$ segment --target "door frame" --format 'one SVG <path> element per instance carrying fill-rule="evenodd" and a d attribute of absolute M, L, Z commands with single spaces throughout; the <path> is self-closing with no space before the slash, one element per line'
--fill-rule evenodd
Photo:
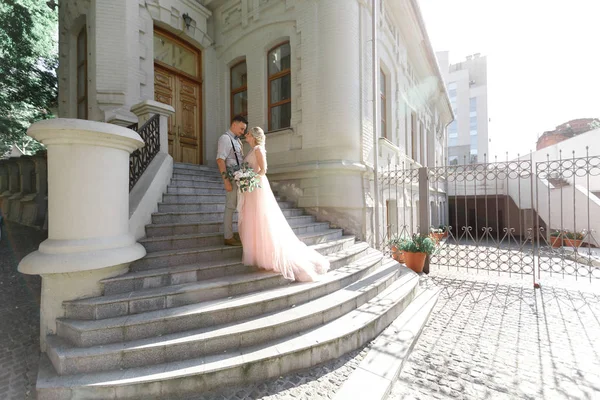
<path fill-rule="evenodd" d="M 199 99 L 200 105 L 198 108 L 198 114 L 199 138 L 198 153 L 199 165 L 202 165 L 204 161 L 203 153 L 204 147 L 203 112 L 204 104 L 203 88 L 202 51 L 179 37 L 168 31 L 155 25 L 153 29 L 153 38 L 155 32 L 170 39 L 177 44 L 191 51 L 197 55 L 197 68 L 198 76 L 196 77 L 172 67 L 161 61 L 153 59 L 153 72 L 154 74 L 155 65 L 171 73 L 192 81 L 199 85 Z M 155 89 L 154 92 L 153 97 L 155 93 Z"/>

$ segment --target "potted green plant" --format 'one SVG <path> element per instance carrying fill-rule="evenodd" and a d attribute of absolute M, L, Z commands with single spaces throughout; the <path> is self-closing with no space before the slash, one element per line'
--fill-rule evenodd
<path fill-rule="evenodd" d="M 437 245 L 444 236 L 444 231 L 440 228 L 431 228 L 430 231 L 430 237 L 434 240 Z"/>
<path fill-rule="evenodd" d="M 442 224 L 441 223 L 438 227 L 443 233 L 443 237 L 448 237 L 448 227 L 446 225 Z"/>
<path fill-rule="evenodd" d="M 432 254 L 435 250 L 435 243 L 430 237 L 416 234 L 409 239 L 404 239 L 400 245 L 399 250 L 403 251 L 406 266 L 410 268 L 415 272 L 419 273 L 423 271 L 424 263 L 428 254 Z"/>
<path fill-rule="evenodd" d="M 567 231 L 564 236 L 563 241 L 564 246 L 570 246 L 576 248 L 580 247 L 581 244 L 584 237 L 583 233 Z"/>
<path fill-rule="evenodd" d="M 405 239 L 397 235 L 394 235 L 388 242 L 388 246 L 390 246 L 392 258 L 398 262 L 400 263 L 404 263 L 405 262 L 404 258 L 404 254 L 403 252 L 399 250 L 401 246 L 401 244 Z"/>
<path fill-rule="evenodd" d="M 564 233 L 559 230 L 554 230 L 550 235 L 550 243 L 553 248 L 557 248 L 562 246 L 563 244 L 563 234 Z"/>

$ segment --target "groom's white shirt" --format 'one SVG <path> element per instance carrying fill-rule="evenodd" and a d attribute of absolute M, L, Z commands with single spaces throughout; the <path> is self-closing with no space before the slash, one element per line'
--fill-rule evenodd
<path fill-rule="evenodd" d="M 226 166 L 238 166 L 238 159 L 241 165 L 243 161 L 243 155 L 241 143 L 239 139 L 228 129 L 225 134 L 221 135 L 218 141 L 217 157 L 215 158 L 225 160 Z M 238 158 L 236 161 L 236 152 Z M 231 146 L 233 141 L 233 147 Z"/>

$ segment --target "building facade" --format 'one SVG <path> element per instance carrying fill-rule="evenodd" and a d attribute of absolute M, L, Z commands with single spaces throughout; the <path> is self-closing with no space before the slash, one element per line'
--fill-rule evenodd
<path fill-rule="evenodd" d="M 452 165 L 484 162 L 484 155 L 488 153 L 488 143 L 487 78 L 487 59 L 478 53 L 467 57 L 465 61 L 455 64 L 449 64 L 449 52 L 438 52 L 437 55 L 454 113 L 456 119 L 448 126 L 448 163 Z"/>
<path fill-rule="evenodd" d="M 373 171 L 375 154 L 379 155 L 379 165 L 433 166 L 446 160 L 446 126 L 452 118 L 448 97 L 415 0 L 379 1 L 377 60 L 373 60 L 370 42 L 372 31 L 371 2 L 360 0 L 296 1 L 280 0 L 159 0 L 137 1 L 105 0 L 63 0 L 60 4 L 59 116 L 65 118 L 79 118 L 128 125 L 138 120 L 130 107 L 148 99 L 168 104 L 176 110 L 169 120 L 169 152 L 175 162 L 214 165 L 217 139 L 227 128 L 234 114 L 246 114 L 250 126 L 261 126 L 267 133 L 269 175 L 278 190 L 301 206 L 364 238 L 368 236 L 373 204 Z M 373 67 L 378 69 L 379 140 L 373 140 Z"/>

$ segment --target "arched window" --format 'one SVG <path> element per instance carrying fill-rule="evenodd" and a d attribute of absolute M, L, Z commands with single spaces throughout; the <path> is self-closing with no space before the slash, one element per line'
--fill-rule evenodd
<path fill-rule="evenodd" d="M 268 107 L 269 131 L 291 127 L 291 51 L 289 41 L 276 46 L 268 52 L 267 60 L 268 64 Z"/>

